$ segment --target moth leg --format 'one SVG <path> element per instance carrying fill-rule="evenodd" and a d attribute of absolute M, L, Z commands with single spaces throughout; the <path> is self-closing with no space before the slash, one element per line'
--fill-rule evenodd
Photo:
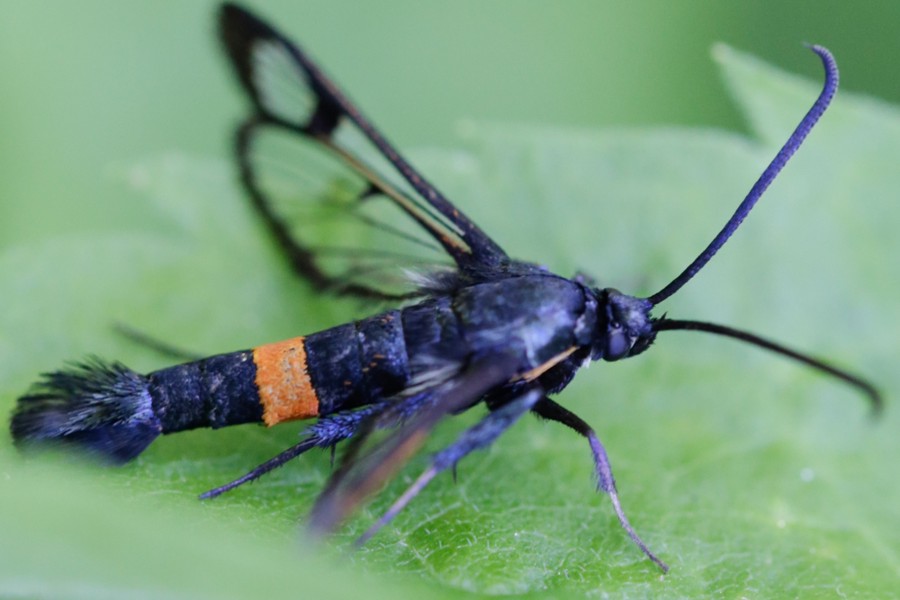
<path fill-rule="evenodd" d="M 417 479 L 371 527 L 355 541 L 357 545 L 362 545 L 398 514 L 436 475 L 448 469 L 455 469 L 457 462 L 475 450 L 486 448 L 523 415 L 530 410 L 544 396 L 540 390 L 532 389 L 485 416 L 480 422 L 468 429 L 451 445 L 432 456 L 432 464 Z"/>
<path fill-rule="evenodd" d="M 175 360 L 186 362 L 200 360 L 206 355 L 193 352 L 171 344 L 143 331 L 122 322 L 115 322 L 112 327 L 116 333 L 134 343 L 153 351 L 162 356 Z"/>
<path fill-rule="evenodd" d="M 516 355 L 502 353 L 477 358 L 462 373 L 425 394 L 423 398 L 411 399 L 412 403 L 399 413 L 401 417 L 408 415 L 398 430 L 363 453 L 359 447 L 347 449 L 353 453 L 343 461 L 317 500 L 310 514 L 308 525 L 310 533 L 319 536 L 332 532 L 365 498 L 384 484 L 425 442 L 428 435 L 441 420 L 471 406 L 493 389 L 509 381 L 515 374 L 520 361 Z"/>
<path fill-rule="evenodd" d="M 619 499 L 609 459 L 604 447 L 594 431 L 586 422 L 576 415 L 547 397 L 543 397 L 532 409 L 535 414 L 542 418 L 560 423 L 567 426 L 586 438 L 590 445 L 595 467 L 598 488 L 609 495 L 620 524 L 632 540 L 650 560 L 654 562 L 664 573 L 668 571 L 668 565 L 658 558 L 641 539 L 631 525 L 624 512 Z"/>
<path fill-rule="evenodd" d="M 259 478 L 312 448 L 321 446 L 314 437 L 308 437 L 297 444 L 283 451 L 274 457 L 261 464 L 242 476 L 228 483 L 205 492 L 198 497 L 201 499 L 210 499 L 232 490 L 246 483 L 250 482 Z"/>
<path fill-rule="evenodd" d="M 357 411 L 338 413 L 321 418 L 318 422 L 307 429 L 308 435 L 298 443 L 256 467 L 244 475 L 228 483 L 210 490 L 200 495 L 200 499 L 210 499 L 232 490 L 244 484 L 257 479 L 313 448 L 334 448 L 336 444 L 358 433 L 374 414 L 384 409 L 384 405 L 378 404 Z"/>

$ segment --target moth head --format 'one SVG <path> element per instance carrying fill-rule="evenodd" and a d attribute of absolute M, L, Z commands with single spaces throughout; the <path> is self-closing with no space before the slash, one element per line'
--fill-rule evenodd
<path fill-rule="evenodd" d="M 649 301 L 624 294 L 612 288 L 598 290 L 599 308 L 598 330 L 592 350 L 592 359 L 597 360 L 615 361 L 641 353 L 649 347 L 656 335 L 649 313 L 653 305 Z"/>

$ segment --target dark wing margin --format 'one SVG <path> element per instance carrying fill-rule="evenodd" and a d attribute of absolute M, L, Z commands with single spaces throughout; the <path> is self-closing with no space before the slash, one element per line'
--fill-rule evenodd
<path fill-rule="evenodd" d="M 395 297 L 399 294 L 381 292 L 358 274 L 370 267 L 367 260 L 341 263 L 333 258 L 342 248 L 309 241 L 310 232 L 300 234 L 272 203 L 288 177 L 265 180 L 270 165 L 264 165 L 255 157 L 262 133 L 275 133 L 288 138 L 300 149 L 295 162 L 288 156 L 281 157 L 282 176 L 293 170 L 293 194 L 305 201 L 308 209 L 337 218 L 338 213 L 373 232 L 390 233 L 414 246 L 440 250 L 444 261 L 448 254 L 460 271 L 477 276 L 489 272 L 507 260 L 505 252 L 418 173 L 302 51 L 277 31 L 240 7 L 225 3 L 219 14 L 220 36 L 240 82 L 252 102 L 255 111 L 238 129 L 236 148 L 243 182 L 255 205 L 296 271 L 321 288 L 363 296 Z M 404 247 L 395 263 L 403 265 L 408 254 Z M 297 219 L 315 222 L 308 214 L 298 214 Z M 430 239 L 422 240 L 416 234 L 427 233 Z M 387 265 L 392 258 L 385 256 L 382 262 Z M 369 242 L 369 249 L 382 247 Z"/>

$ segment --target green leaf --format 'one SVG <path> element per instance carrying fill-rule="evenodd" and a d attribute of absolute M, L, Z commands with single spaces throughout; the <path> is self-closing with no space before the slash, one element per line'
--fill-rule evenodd
<path fill-rule="evenodd" d="M 892 460 L 900 454 L 897 410 L 873 426 L 858 395 L 845 386 L 746 346 L 690 333 L 667 333 L 641 358 L 583 371 L 559 400 L 595 426 L 611 456 L 624 506 L 641 535 L 673 568 L 663 578 L 619 529 L 607 499 L 593 491 L 588 447 L 562 427 L 527 419 L 490 449 L 461 463 L 458 483 L 442 476 L 362 550 L 350 556 L 343 551 L 427 464 L 427 453 L 418 458 L 340 533 L 326 556 L 296 539 L 296 520 L 307 512 L 330 471 L 327 453 L 309 456 L 214 502 L 196 503 L 194 495 L 234 477 L 294 442 L 298 425 L 190 432 L 161 439 L 133 464 L 113 471 L 49 456 L 23 461 L 2 442 L 0 466 L 6 482 L 0 500 L 0 595 L 18 597 L 351 597 L 433 598 L 464 589 L 479 595 L 507 594 L 758 597 L 836 595 L 882 597 L 892 594 L 900 571 L 900 486 Z M 223 352 L 321 329 L 361 314 L 361 307 L 316 297 L 286 269 L 236 189 L 231 164 L 182 156 L 168 156 L 117 169 L 123 183 L 148 202 L 134 210 L 154 216 L 145 230 L 91 236 L 75 235 L 6 248 L 0 259 L 0 400 L 7 411 L 37 373 L 90 353 L 121 359 L 139 370 L 160 368 L 166 360 L 113 334 L 111 323 L 121 321 L 197 353 Z M 818 83 L 787 75 L 722 46 L 714 53 L 756 136 L 683 129 L 593 132 L 469 123 L 462 128 L 460 150 L 409 153 L 415 162 L 511 253 L 567 273 L 579 269 L 630 293 L 647 294 L 660 288 L 695 256 L 727 218 L 816 95 Z M 900 312 L 900 280 L 897 276 L 900 112 L 894 107 L 844 93 L 735 237 L 699 276 L 662 307 L 674 317 L 710 319 L 759 332 L 858 370 L 877 382 L 891 402 L 900 386 L 895 363 Z M 446 443 L 478 413 L 447 422 L 428 444 L 431 451 Z"/>

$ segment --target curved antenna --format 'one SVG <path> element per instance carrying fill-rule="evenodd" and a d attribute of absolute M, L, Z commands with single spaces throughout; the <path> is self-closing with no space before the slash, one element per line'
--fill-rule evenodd
<path fill-rule="evenodd" d="M 815 358 L 788 348 L 772 341 L 748 332 L 721 325 L 706 322 L 687 320 L 673 320 L 662 318 L 654 322 L 653 327 L 655 331 L 674 330 L 691 330 L 702 331 L 736 339 L 765 349 L 805 364 L 819 371 L 834 377 L 854 387 L 867 397 L 872 407 L 873 415 L 878 416 L 883 410 L 883 400 L 880 393 L 871 383 L 860 377 Z"/>
<path fill-rule="evenodd" d="M 829 105 L 837 89 L 839 77 L 837 66 L 832 54 L 823 46 L 813 45 L 808 47 L 821 58 L 825 72 L 825 81 L 822 91 L 813 105 L 800 122 L 789 138 L 756 182 L 730 219 L 703 252 L 679 275 L 662 289 L 646 299 L 655 305 L 661 302 L 676 292 L 698 272 L 702 269 L 737 229 L 769 186 L 801 144 Z"/>

